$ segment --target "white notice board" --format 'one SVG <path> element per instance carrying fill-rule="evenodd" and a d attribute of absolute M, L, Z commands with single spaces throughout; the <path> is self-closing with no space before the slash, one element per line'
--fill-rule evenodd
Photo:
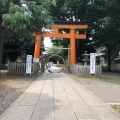
<path fill-rule="evenodd" d="M 32 55 L 27 55 L 26 66 L 26 74 L 31 74 L 32 64 Z"/>
<path fill-rule="evenodd" d="M 96 60 L 96 53 L 90 53 L 90 74 L 95 74 L 95 70 Z"/>

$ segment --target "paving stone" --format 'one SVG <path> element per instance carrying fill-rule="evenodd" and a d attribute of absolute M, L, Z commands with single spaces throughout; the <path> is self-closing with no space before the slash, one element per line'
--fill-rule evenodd
<path fill-rule="evenodd" d="M 70 103 L 73 108 L 76 107 L 90 107 L 83 101 L 70 101 Z"/>
<path fill-rule="evenodd" d="M 54 87 L 54 90 L 65 90 L 61 87 Z"/>
<path fill-rule="evenodd" d="M 70 83 L 69 85 L 65 79 L 64 80 L 63 82 L 61 79 L 61 85 L 65 88 L 71 88 L 70 85 Z"/>
<path fill-rule="evenodd" d="M 120 118 L 118 118 L 115 114 L 110 111 L 105 107 L 92 107 L 92 108 L 97 115 L 101 120 L 120 120 Z"/>
<path fill-rule="evenodd" d="M 48 80 L 47 81 L 46 79 L 45 84 L 53 84 L 52 79 Z"/>
<path fill-rule="evenodd" d="M 53 101 L 38 101 L 38 102 L 36 106 L 36 107 L 40 107 L 38 108 L 40 109 L 53 110 L 54 108 L 53 104 L 54 105 Z"/>
<path fill-rule="evenodd" d="M 53 89 L 53 85 L 51 84 L 45 84 L 44 87 L 46 89 Z"/>
<path fill-rule="evenodd" d="M 101 120 L 99 119 L 77 119 L 80 120 Z"/>
<path fill-rule="evenodd" d="M 61 82 L 59 78 L 54 80 L 53 81 L 53 85 L 61 85 Z"/>
<path fill-rule="evenodd" d="M 43 118 L 54 118 L 54 114 L 53 110 L 47 110 L 41 109 L 38 107 L 36 107 L 33 113 L 32 118 L 32 119 L 36 119 L 40 118 L 38 119 Z"/>
<path fill-rule="evenodd" d="M 37 103 L 39 97 L 27 97 L 25 96 L 22 101 L 21 101 L 19 105 L 26 105 L 26 106 L 30 105 L 34 105 L 34 107 Z"/>
<path fill-rule="evenodd" d="M 54 118 L 32 118 L 29 120 L 54 120 Z"/>
<path fill-rule="evenodd" d="M 12 109 L 13 111 L 9 116 L 7 119 L 1 119 L 4 120 L 120 120 L 116 115 L 109 110 L 107 108 L 105 104 L 98 98 L 92 93 L 79 84 L 75 82 L 65 74 L 62 73 L 58 74 L 53 73 L 53 74 L 46 73 L 41 76 L 30 86 L 29 91 L 27 91 L 25 96 L 20 100 L 22 100 L 19 105 L 17 104 L 14 108 L 16 109 Z M 30 105 L 37 105 L 35 106 L 28 106 Z M 24 105 L 26 106 L 21 106 Z"/>
<path fill-rule="evenodd" d="M 54 91 L 54 99 L 65 98 L 67 99 L 67 97 L 64 91 L 60 92 L 61 91 Z"/>
<path fill-rule="evenodd" d="M 52 88 L 50 89 L 46 88 L 48 89 L 44 88 L 42 91 L 42 93 L 53 93 L 53 89 Z"/>
<path fill-rule="evenodd" d="M 75 90 L 70 88 L 71 89 L 67 88 L 69 89 L 65 88 L 65 92 L 68 94 L 77 94 Z"/>
<path fill-rule="evenodd" d="M 41 92 L 35 92 L 29 91 L 31 92 L 27 93 L 26 97 L 39 97 L 40 93 Z"/>
<path fill-rule="evenodd" d="M 30 91 L 29 93 L 33 93 L 40 94 L 42 92 L 43 86 L 44 85 L 38 87 L 34 86 L 36 87 L 33 86 L 33 87 Z"/>
<path fill-rule="evenodd" d="M 54 90 L 54 95 L 59 95 L 66 94 L 64 90 Z"/>
<path fill-rule="evenodd" d="M 53 87 L 52 83 L 50 86 L 49 84 L 45 84 L 44 87 L 44 88 L 48 89 L 46 88 L 52 89 Z"/>
<path fill-rule="evenodd" d="M 55 106 L 55 120 L 77 120 L 75 115 L 71 107 L 72 106 Z"/>
<path fill-rule="evenodd" d="M 54 99 L 54 105 L 69 105 L 70 104 L 67 98 L 60 98 L 58 99 Z"/>
<path fill-rule="evenodd" d="M 56 87 L 62 87 L 61 83 L 59 82 L 53 82 L 53 86 Z"/>
<path fill-rule="evenodd" d="M 30 119 L 32 115 L 33 109 L 34 111 L 34 106 L 17 106 L 14 110 L 8 117 L 6 120 L 30 120 Z"/>
<path fill-rule="evenodd" d="M 81 92 L 78 92 L 78 93 L 82 98 L 91 97 L 92 97 L 92 95 L 85 91 Z"/>
<path fill-rule="evenodd" d="M 53 94 L 49 93 L 42 93 L 39 98 L 39 101 L 53 101 Z"/>
<path fill-rule="evenodd" d="M 76 87 L 74 85 L 73 89 L 74 88 L 76 92 L 80 94 L 81 93 L 85 93 L 87 91 L 85 90 L 81 87 L 82 86 Z"/>
<path fill-rule="evenodd" d="M 83 101 L 80 97 L 79 95 L 73 94 L 67 94 L 68 100 L 71 101 Z"/>
<path fill-rule="evenodd" d="M 87 98 L 83 98 L 84 101 L 90 106 L 106 106 L 106 104 L 104 102 L 97 98 L 91 97 L 89 98 L 88 96 Z"/>
<path fill-rule="evenodd" d="M 66 100 L 64 99 L 68 100 L 67 96 L 55 95 L 54 98 L 54 100 L 59 100 L 57 99 L 62 100 Z"/>
<path fill-rule="evenodd" d="M 91 108 L 85 105 L 86 106 L 83 105 L 82 107 L 82 105 L 78 107 L 74 107 L 73 105 L 73 109 L 77 117 L 77 119 L 98 119 L 98 117 L 97 116 Z"/>

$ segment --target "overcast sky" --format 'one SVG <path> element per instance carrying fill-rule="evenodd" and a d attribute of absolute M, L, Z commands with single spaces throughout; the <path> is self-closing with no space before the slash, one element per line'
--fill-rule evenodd
<path fill-rule="evenodd" d="M 48 37 L 44 37 L 44 41 L 43 44 L 44 42 L 44 47 L 52 47 L 52 43 L 50 38 Z"/>

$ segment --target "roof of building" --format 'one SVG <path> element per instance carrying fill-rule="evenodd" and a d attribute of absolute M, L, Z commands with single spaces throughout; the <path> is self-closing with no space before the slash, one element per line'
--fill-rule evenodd
<path fill-rule="evenodd" d="M 54 21 L 55 24 L 64 24 L 71 25 L 75 25 L 88 24 L 92 24 L 92 22 L 90 21 Z"/>

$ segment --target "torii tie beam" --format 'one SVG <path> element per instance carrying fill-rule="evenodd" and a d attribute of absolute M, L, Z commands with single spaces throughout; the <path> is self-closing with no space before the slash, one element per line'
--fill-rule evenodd
<path fill-rule="evenodd" d="M 36 41 L 35 45 L 34 58 L 40 58 L 40 47 L 42 39 L 42 37 L 46 37 L 61 38 L 70 38 L 70 49 L 71 47 L 70 52 L 70 63 L 71 65 L 76 64 L 76 41 L 75 39 L 85 40 L 86 38 L 86 34 L 79 34 L 75 33 L 76 29 L 81 29 L 86 30 L 88 28 L 88 24 L 87 24 L 80 22 L 79 24 L 75 24 L 71 23 L 73 24 L 56 23 L 54 25 L 54 32 L 52 33 L 43 33 L 45 32 L 36 35 Z M 59 33 L 59 29 L 70 29 L 70 33 Z"/>

